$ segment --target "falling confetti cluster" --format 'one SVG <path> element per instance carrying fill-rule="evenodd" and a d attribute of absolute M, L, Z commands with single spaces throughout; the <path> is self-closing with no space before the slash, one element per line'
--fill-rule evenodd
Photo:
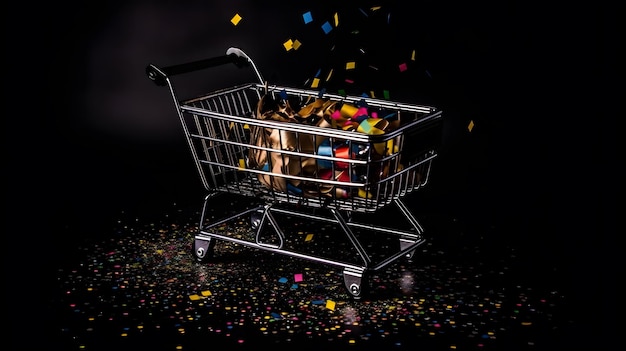
<path fill-rule="evenodd" d="M 433 82 L 433 75 L 426 58 L 430 55 L 425 48 L 419 45 L 419 34 L 415 40 L 400 40 L 397 35 L 400 30 L 395 22 L 399 9 L 391 6 L 372 6 L 368 7 L 350 7 L 334 11 L 308 10 L 292 15 L 300 18 L 285 36 L 288 38 L 281 43 L 268 43 L 268 45 L 281 45 L 285 53 L 294 55 L 307 45 L 313 46 L 320 66 L 308 75 L 302 85 L 303 87 L 336 93 L 340 95 L 359 95 L 363 97 L 390 100 L 392 96 L 392 88 L 385 86 L 400 79 L 408 80 L 410 86 L 420 85 L 416 77 L 422 82 Z M 245 20 L 240 13 L 235 13 L 229 20 L 235 29 Z M 467 132 L 472 133 L 477 120 L 468 116 Z M 304 33 L 312 33 L 316 35 L 304 37 Z M 406 77 L 409 71 L 413 78 Z M 245 17 L 256 16 L 251 13 Z M 280 21 L 279 15 L 275 21 Z"/>
<path fill-rule="evenodd" d="M 474 262 L 450 260 L 450 253 L 430 243 L 411 260 L 403 261 L 376 272 L 369 279 L 371 294 L 359 301 L 353 301 L 343 286 L 341 271 L 333 267 L 223 242 L 218 242 L 215 259 L 207 263 L 196 262 L 191 252 L 196 226 L 173 223 L 143 224 L 136 222 L 131 225 L 126 224 L 114 239 L 80 248 L 77 259 L 58 271 L 60 301 L 63 318 L 60 328 L 66 344 L 72 350 L 90 350 L 130 348 L 139 346 L 170 350 L 194 350 L 217 344 L 244 347 L 260 343 L 272 345 L 315 345 L 331 344 L 366 348 L 375 346 L 398 349 L 425 346 L 437 349 L 492 350 L 508 344 L 521 349 L 536 349 L 550 332 L 563 326 L 557 312 L 564 299 L 556 288 L 524 286 L 507 274 L 507 268 L 515 259 L 514 253 L 504 254 L 497 270 L 482 262 Z M 329 239 L 308 241 L 312 249 L 325 250 Z M 230 229 L 244 235 L 251 230 L 243 225 Z M 477 253 L 473 257 L 481 257 L 479 248 L 466 248 Z M 300 241 L 307 235 L 297 235 Z"/>

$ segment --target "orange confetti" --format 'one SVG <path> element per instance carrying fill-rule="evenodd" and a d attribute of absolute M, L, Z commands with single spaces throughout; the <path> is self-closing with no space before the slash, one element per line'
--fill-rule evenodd
<path fill-rule="evenodd" d="M 470 120 L 470 121 L 468 125 L 468 131 L 471 132 L 473 130 L 474 124 L 473 120 Z"/>

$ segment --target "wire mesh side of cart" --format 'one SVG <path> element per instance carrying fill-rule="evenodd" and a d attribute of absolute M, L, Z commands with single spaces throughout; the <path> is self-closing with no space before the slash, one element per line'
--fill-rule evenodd
<path fill-rule="evenodd" d="M 276 86 L 269 87 L 256 83 L 227 88 L 200 97 L 180 102 L 179 115 L 204 187 L 209 191 L 234 193 L 257 198 L 270 203 L 287 203 L 311 207 L 321 207 L 360 212 L 373 212 L 422 187 L 428 182 L 432 163 L 440 136 L 440 112 L 431 107 L 397 103 L 392 101 L 328 94 L 322 95 L 324 99 L 350 104 L 361 104 L 382 114 L 393 114 L 402 121 L 400 127 L 388 133 L 376 135 L 312 125 L 271 121 L 257 118 L 257 105 L 264 93 L 274 99 L 287 97 L 293 105 L 303 105 L 321 95 L 318 91 Z M 270 142 L 254 142 L 253 135 L 255 129 L 273 132 L 278 138 L 279 148 L 269 146 Z M 348 156 L 321 152 L 322 145 L 331 150 L 340 146 L 348 150 Z M 261 153 L 268 162 L 262 166 L 254 165 L 250 158 L 251 153 Z M 303 140 L 307 140 L 316 146 L 305 148 Z M 306 173 L 298 164 L 311 166 Z M 285 145 L 287 139 L 291 140 L 291 145 Z"/>

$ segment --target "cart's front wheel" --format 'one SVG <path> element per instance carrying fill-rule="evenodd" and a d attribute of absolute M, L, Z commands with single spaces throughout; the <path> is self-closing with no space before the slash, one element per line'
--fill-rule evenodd
<path fill-rule="evenodd" d="M 357 270 L 346 268 L 343 273 L 344 284 L 348 292 L 354 300 L 361 300 L 366 294 L 368 285 L 366 281 L 366 277 L 363 270 Z"/>
<path fill-rule="evenodd" d="M 213 253 L 215 244 L 215 239 L 211 238 L 195 238 L 193 246 L 193 255 L 196 261 L 200 263 L 204 263 L 213 257 Z"/>

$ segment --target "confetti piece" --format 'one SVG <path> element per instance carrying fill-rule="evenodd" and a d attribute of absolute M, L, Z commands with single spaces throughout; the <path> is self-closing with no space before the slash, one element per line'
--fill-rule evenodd
<path fill-rule="evenodd" d="M 278 282 L 281 283 L 285 283 L 289 280 L 286 279 L 288 278 L 283 277 L 279 278 Z"/>
<path fill-rule="evenodd" d="M 295 282 L 299 282 L 303 281 L 303 274 L 301 273 L 296 273 L 298 274 L 294 274 L 294 280 Z"/>
<path fill-rule="evenodd" d="M 302 15 L 303 17 L 304 23 L 307 24 L 313 21 L 312 15 L 310 11 L 308 11 Z"/>
<path fill-rule="evenodd" d="M 474 125 L 473 119 L 472 121 L 471 119 L 468 125 L 468 131 L 471 132 L 472 132 Z"/>
<path fill-rule="evenodd" d="M 343 104 L 341 107 L 340 112 L 343 117 L 348 118 L 352 118 L 358 112 L 358 108 L 356 106 L 349 104 Z"/>
<path fill-rule="evenodd" d="M 335 13 L 333 17 L 334 17 L 335 28 L 336 27 L 339 25 L 339 18 L 338 13 Z"/>
<path fill-rule="evenodd" d="M 283 45 L 286 51 L 289 51 L 293 49 L 294 42 L 291 38 L 283 43 Z"/>
<path fill-rule="evenodd" d="M 348 70 L 355 69 L 356 65 L 357 64 L 353 61 L 349 62 L 347 62 L 346 65 L 346 70 Z"/>
<path fill-rule="evenodd" d="M 242 19 L 242 18 L 239 14 L 235 14 L 230 20 L 233 25 L 237 26 Z"/>
<path fill-rule="evenodd" d="M 312 240 L 313 238 L 313 234 L 307 234 L 305 238 L 305 242 L 308 242 Z"/>
<path fill-rule="evenodd" d="M 211 291 L 207 290 L 203 291 L 201 293 L 202 296 L 210 296 L 212 295 Z"/>
<path fill-rule="evenodd" d="M 361 188 L 358 191 L 358 196 L 362 198 L 372 199 L 372 193 Z"/>
<path fill-rule="evenodd" d="M 403 63 L 399 65 L 399 70 L 402 72 L 406 71 L 408 68 L 406 63 Z"/>
<path fill-rule="evenodd" d="M 331 310 L 335 310 L 336 303 L 334 301 L 328 300 L 326 303 L 326 308 Z"/>
<path fill-rule="evenodd" d="M 331 78 L 333 74 L 333 69 L 331 69 L 328 74 L 326 78 L 326 81 L 329 81 Z"/>
<path fill-rule="evenodd" d="M 319 85 L 319 80 L 320 82 L 319 78 L 314 78 L 311 84 L 312 89 L 313 88 L 317 88 Z"/>
<path fill-rule="evenodd" d="M 189 298 L 189 299 L 193 301 L 200 300 L 201 298 L 201 296 L 196 294 L 192 294 L 194 295 L 190 295 Z"/>
<path fill-rule="evenodd" d="M 413 50 L 411 56 L 411 60 L 414 61 L 415 61 L 416 56 L 416 52 L 417 51 Z"/>
<path fill-rule="evenodd" d="M 282 89 L 279 93 L 280 99 L 285 100 L 289 99 L 288 98 L 288 95 L 285 89 Z"/>
<path fill-rule="evenodd" d="M 327 34 L 331 32 L 332 30 L 333 29 L 331 24 L 327 21 L 321 27 L 325 34 Z"/>
<path fill-rule="evenodd" d="M 384 99 L 385 99 L 389 100 L 390 98 L 390 94 L 388 90 L 384 90 L 383 93 Z"/>
<path fill-rule="evenodd" d="M 294 50 L 298 50 L 301 47 L 302 43 L 298 40 L 297 39 L 293 41 L 293 45 L 292 46 Z"/>

